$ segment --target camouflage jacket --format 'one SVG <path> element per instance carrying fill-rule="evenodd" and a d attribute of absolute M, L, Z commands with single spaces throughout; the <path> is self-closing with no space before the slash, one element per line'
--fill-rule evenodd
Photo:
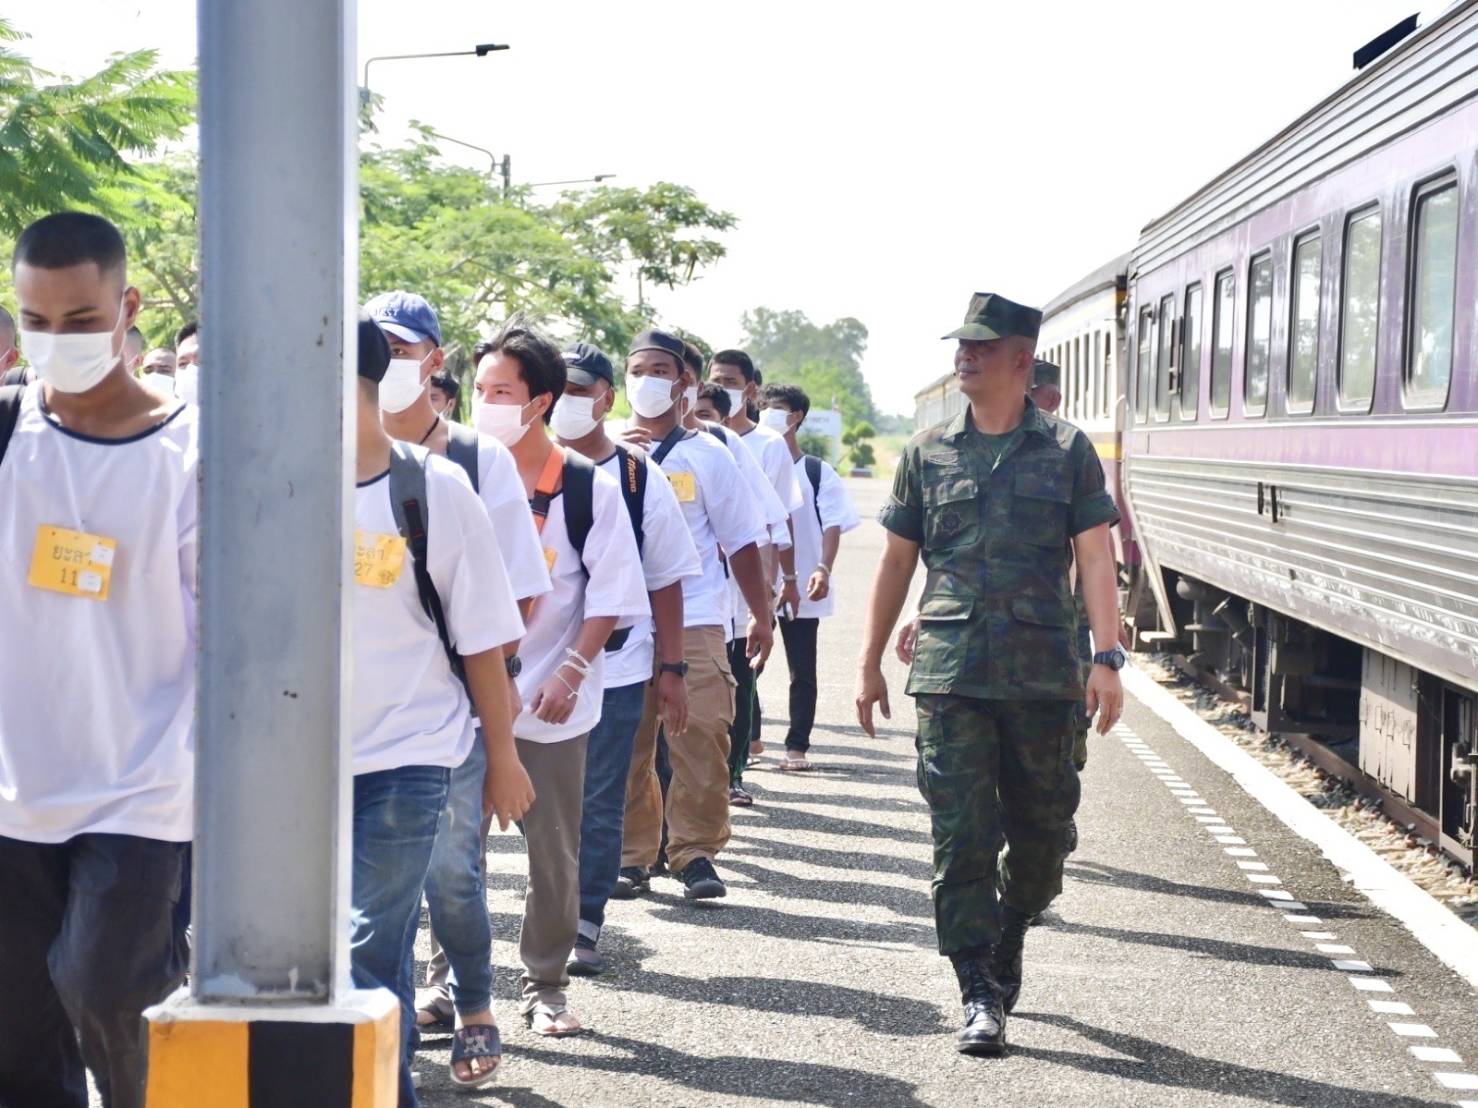
<path fill-rule="evenodd" d="M 969 410 L 914 437 L 900 459 L 890 500 L 879 516 L 884 528 L 919 545 L 927 574 L 919 609 L 920 627 L 907 692 L 944 693 L 988 699 L 1068 699 L 1083 696 L 1082 668 L 1078 654 L 1078 610 L 1069 585 L 1072 537 L 1100 524 L 1118 522 L 1119 512 L 1106 488 L 1102 466 L 1088 437 L 1075 427 L 1041 412 L 1028 397 L 1021 432 L 997 459 L 973 426 Z"/>

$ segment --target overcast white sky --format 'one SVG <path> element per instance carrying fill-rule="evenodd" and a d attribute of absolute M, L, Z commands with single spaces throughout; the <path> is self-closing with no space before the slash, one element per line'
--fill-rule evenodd
<path fill-rule="evenodd" d="M 717 347 L 738 341 L 740 312 L 755 306 L 802 310 L 819 323 L 855 315 L 872 333 L 864 369 L 881 408 L 911 412 L 913 392 L 949 368 L 951 348 L 937 337 L 956 325 L 973 290 L 993 291 L 1037 305 L 1134 243 L 1137 230 L 1348 79 L 1353 50 L 1422 5 L 1416 0 L 1132 0 L 1128 3 L 921 2 L 898 4 L 749 0 L 743 3 L 435 0 L 363 0 L 359 16 L 360 56 L 464 48 L 483 41 L 509 42 L 513 49 L 489 57 L 376 63 L 370 83 L 384 97 L 389 140 L 413 117 L 452 137 L 512 155 L 515 180 L 536 181 L 614 173 L 620 186 L 678 181 L 741 218 L 725 259 L 690 287 L 651 297 L 666 321 L 695 331 Z M 156 47 L 168 66 L 189 66 L 195 57 L 194 0 L 11 0 L 7 14 L 34 37 L 21 47 L 48 69 L 80 75 L 117 50 Z M 480 166 L 486 158 L 448 145 L 449 158 Z M 1427 1 L 1422 22 L 1446 5 Z"/>

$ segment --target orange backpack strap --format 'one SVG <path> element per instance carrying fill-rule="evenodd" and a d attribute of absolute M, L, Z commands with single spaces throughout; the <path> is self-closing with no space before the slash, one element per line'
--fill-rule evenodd
<path fill-rule="evenodd" d="M 541 535 L 544 528 L 554 495 L 559 491 L 562 478 L 565 456 L 562 448 L 556 444 L 552 448 L 535 487 L 534 495 L 529 498 L 530 509 L 533 515 L 537 532 Z"/>

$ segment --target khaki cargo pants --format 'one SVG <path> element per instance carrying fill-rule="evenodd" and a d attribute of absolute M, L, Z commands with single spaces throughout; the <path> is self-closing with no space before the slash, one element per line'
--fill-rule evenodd
<path fill-rule="evenodd" d="M 689 701 L 689 726 L 682 736 L 666 736 L 673 776 L 664 813 L 668 827 L 667 855 L 674 874 L 699 857 L 713 859 L 729 840 L 729 729 L 733 719 L 735 682 L 728 663 L 724 633 L 718 625 L 685 629 L 683 657 L 689 666 L 686 682 Z M 649 867 L 657 861 L 664 815 L 662 795 L 655 764 L 658 721 L 655 682 L 648 686 L 642 721 L 638 729 L 628 783 L 622 858 L 622 867 Z"/>

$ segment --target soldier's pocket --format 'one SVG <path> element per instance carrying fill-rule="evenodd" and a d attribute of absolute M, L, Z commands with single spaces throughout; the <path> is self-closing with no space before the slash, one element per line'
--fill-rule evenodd
<path fill-rule="evenodd" d="M 1008 662 L 1012 668 L 1011 683 L 1028 690 L 1037 687 L 1054 690 L 1077 681 L 1079 664 L 1073 649 L 1075 633 L 1074 613 L 1053 599 L 1017 595 L 1011 602 L 1013 652 Z"/>
<path fill-rule="evenodd" d="M 1013 487 L 1012 520 L 1013 530 L 1020 541 L 1033 545 L 1059 547 L 1067 543 L 1071 487 L 1066 475 L 1056 463 L 1050 465 L 1025 466 L 1016 473 Z"/>
<path fill-rule="evenodd" d="M 979 485 L 976 479 L 961 472 L 932 472 L 926 468 L 922 485 L 925 509 L 925 546 L 932 551 L 971 545 L 979 541 L 981 512 Z"/>
<path fill-rule="evenodd" d="M 966 659 L 970 621 L 974 608 L 973 598 L 948 595 L 924 596 L 919 608 L 920 631 L 915 646 L 913 672 L 921 676 L 951 678 L 959 676 Z"/>

